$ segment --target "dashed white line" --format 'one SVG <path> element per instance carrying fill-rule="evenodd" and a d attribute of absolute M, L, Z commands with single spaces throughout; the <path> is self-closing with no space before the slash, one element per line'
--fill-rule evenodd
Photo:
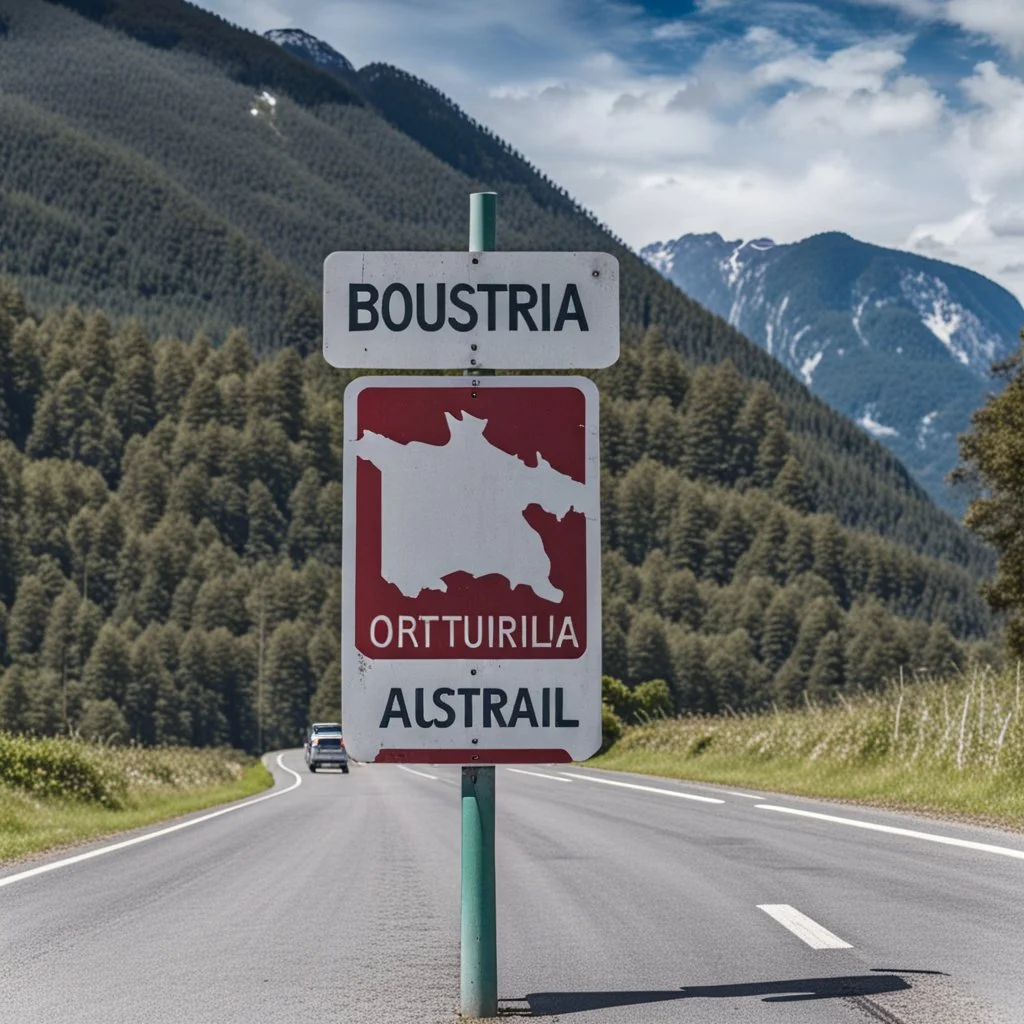
<path fill-rule="evenodd" d="M 152 840 L 283 795 L 299 787 L 302 783 L 302 778 L 298 773 L 283 764 L 282 755 L 277 756 L 277 763 L 282 769 L 295 777 L 295 782 L 289 787 L 220 809 L 192 819 L 129 839 L 73 856 L 41 865 L 21 872 L 0 878 L 0 888 L 62 868 Z"/>
<path fill-rule="evenodd" d="M 759 905 L 757 906 L 813 949 L 830 949 L 853 948 L 850 944 L 841 939 L 810 918 L 788 905 Z"/>
<path fill-rule="evenodd" d="M 563 772 L 562 774 L 572 778 L 599 784 L 614 786 L 633 790 L 656 793 L 695 801 L 716 804 L 724 804 L 726 801 L 716 798 L 708 797 L 672 790 L 608 779 L 597 778 L 577 773 Z"/>
<path fill-rule="evenodd" d="M 830 822 L 863 829 L 907 837 L 1024 860 L 1024 850 L 1017 849 L 925 832 L 799 809 L 758 803 L 757 808 Z"/>
<path fill-rule="evenodd" d="M 535 771 L 513 768 L 508 768 L 508 771 L 520 774 L 528 775 L 547 779 L 564 783 L 571 783 L 571 779 L 551 774 Z"/>
<path fill-rule="evenodd" d="M 399 769 L 412 774 L 436 781 L 439 777 L 424 772 L 413 769 L 404 765 L 396 765 Z"/>
<path fill-rule="evenodd" d="M 730 795 L 747 799 L 758 800 L 764 799 L 762 795 L 749 794 L 736 791 L 722 791 Z"/>

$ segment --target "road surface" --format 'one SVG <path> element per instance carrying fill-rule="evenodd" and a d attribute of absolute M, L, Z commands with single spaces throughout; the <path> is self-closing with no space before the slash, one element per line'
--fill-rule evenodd
<path fill-rule="evenodd" d="M 975 1024 L 1024 1022 L 1024 836 L 808 800 L 574 768 L 498 768 L 499 991 L 503 1016 L 591 1024 L 642 1022 L 824 1024 Z M 261 798 L 118 839 L 0 869 L 0 1022 L 59 1024 L 290 1024 L 451 1024 L 458 1010 L 459 934 L 459 769 L 354 765 L 349 775 L 306 772 L 299 751 L 271 759 L 278 786 Z"/>

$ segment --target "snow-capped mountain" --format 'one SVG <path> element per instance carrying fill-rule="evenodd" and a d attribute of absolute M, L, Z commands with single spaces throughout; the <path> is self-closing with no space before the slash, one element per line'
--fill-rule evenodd
<path fill-rule="evenodd" d="M 977 273 L 925 257 L 862 243 L 842 233 L 823 233 L 793 244 L 775 245 L 771 240 L 729 241 L 714 233 L 654 243 L 642 249 L 643 258 L 703 305 L 729 321 L 797 374 L 813 391 L 895 451 L 938 502 L 954 510 L 960 505 L 943 480 L 957 460 L 956 434 L 968 429 L 970 414 L 983 403 L 985 393 L 995 387 L 989 373 L 991 365 L 1015 351 L 1024 321 L 1024 309 L 1014 295 Z"/>
<path fill-rule="evenodd" d="M 264 37 L 277 44 L 290 53 L 345 79 L 356 72 L 351 62 L 327 43 L 300 29 L 289 28 L 270 30 L 264 33 Z"/>

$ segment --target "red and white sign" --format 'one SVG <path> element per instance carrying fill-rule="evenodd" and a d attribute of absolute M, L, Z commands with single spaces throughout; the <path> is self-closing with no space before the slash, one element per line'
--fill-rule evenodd
<path fill-rule="evenodd" d="M 357 379 L 345 391 L 342 694 L 346 746 L 360 760 L 472 763 L 544 762 L 587 758 L 600 746 L 600 569 L 597 389 L 588 379 L 571 377 L 461 378 L 374 377 Z"/>

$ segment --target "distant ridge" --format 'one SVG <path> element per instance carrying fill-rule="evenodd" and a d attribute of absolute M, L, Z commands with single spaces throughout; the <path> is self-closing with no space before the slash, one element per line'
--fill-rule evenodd
<path fill-rule="evenodd" d="M 968 428 L 970 415 L 994 385 L 989 373 L 991 365 L 1014 352 L 1024 315 L 1020 302 L 1001 286 L 970 270 L 915 254 L 863 243 L 841 233 L 831 231 L 791 244 L 777 245 L 769 239 L 725 240 L 718 233 L 688 235 L 643 247 L 642 257 L 701 303 L 758 343 L 830 404 L 894 451 L 939 504 L 957 510 L 958 501 L 943 480 L 957 460 L 956 435 Z"/>
<path fill-rule="evenodd" d="M 270 30 L 262 34 L 265 38 L 276 44 L 288 52 L 348 81 L 355 73 L 355 68 L 349 60 L 328 44 L 301 29 L 292 28 Z"/>

